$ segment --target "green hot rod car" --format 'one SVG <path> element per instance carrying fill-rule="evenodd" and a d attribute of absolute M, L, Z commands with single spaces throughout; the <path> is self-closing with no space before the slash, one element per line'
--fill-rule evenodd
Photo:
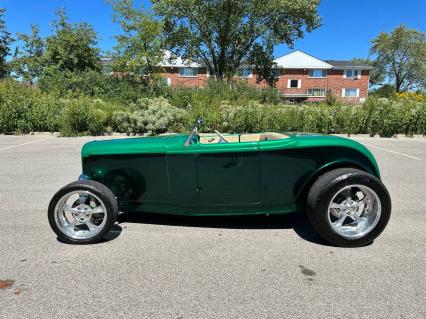
<path fill-rule="evenodd" d="M 190 134 L 95 141 L 85 144 L 82 149 L 82 174 L 78 180 L 60 189 L 51 200 L 48 210 L 48 216 L 51 227 L 62 241 L 79 244 L 96 242 L 104 237 L 115 223 L 118 212 L 141 212 L 194 215 L 278 214 L 305 211 L 311 224 L 325 240 L 334 245 L 346 247 L 362 246 L 372 242 L 385 228 L 391 214 L 391 201 L 388 192 L 381 181 L 378 166 L 372 154 L 362 145 L 352 140 L 334 136 L 267 132 L 263 133 L 223 135 L 216 131 L 214 135 L 197 134 L 202 121 L 198 119 Z"/>

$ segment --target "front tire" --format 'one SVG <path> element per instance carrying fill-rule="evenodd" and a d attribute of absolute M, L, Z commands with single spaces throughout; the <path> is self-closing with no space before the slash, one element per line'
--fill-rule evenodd
<path fill-rule="evenodd" d="M 118 210 L 118 206 L 117 201 L 113 194 L 107 187 L 100 183 L 95 181 L 86 180 L 73 182 L 63 187 L 55 194 L 50 202 L 48 210 L 48 217 L 49 223 L 52 229 L 62 241 L 73 244 L 92 244 L 100 241 L 110 230 L 116 221 Z"/>
<path fill-rule="evenodd" d="M 391 200 L 388 191 L 379 179 L 365 172 L 356 169 L 342 168 L 330 171 L 320 176 L 312 186 L 309 192 L 306 205 L 307 215 L 311 224 L 326 241 L 334 245 L 342 247 L 358 247 L 367 245 L 374 241 L 385 228 L 389 220 L 391 212 Z"/>

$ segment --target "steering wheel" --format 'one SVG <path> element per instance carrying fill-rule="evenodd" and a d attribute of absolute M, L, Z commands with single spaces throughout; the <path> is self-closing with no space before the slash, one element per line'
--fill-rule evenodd
<path fill-rule="evenodd" d="M 224 137 L 219 131 L 215 130 L 214 132 L 218 135 L 220 139 L 218 143 L 229 143 L 229 141 L 227 141 Z"/>

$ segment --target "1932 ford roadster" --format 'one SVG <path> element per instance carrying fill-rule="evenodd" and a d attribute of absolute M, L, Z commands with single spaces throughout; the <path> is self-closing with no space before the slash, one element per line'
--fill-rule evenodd
<path fill-rule="evenodd" d="M 372 242 L 385 228 L 391 214 L 391 201 L 388 192 L 381 181 L 378 166 L 372 154 L 362 145 L 350 139 L 332 136 L 268 132 L 263 133 L 223 135 L 217 131 L 213 135 L 197 134 L 202 121 L 198 119 L 190 134 L 95 141 L 87 143 L 82 147 L 82 174 L 78 180 L 60 189 L 51 200 L 48 210 L 49 223 L 59 238 L 66 242 L 80 244 L 97 242 L 103 238 L 114 224 L 119 211 L 196 215 L 276 214 L 305 211 L 311 224 L 325 240 L 334 245 L 345 247 L 362 246 Z"/>

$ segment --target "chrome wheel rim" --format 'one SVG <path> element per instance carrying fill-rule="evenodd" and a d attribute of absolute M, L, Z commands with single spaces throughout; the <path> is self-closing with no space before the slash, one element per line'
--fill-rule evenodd
<path fill-rule="evenodd" d="M 342 188 L 335 193 L 330 202 L 328 208 L 328 220 L 331 227 L 338 235 L 350 239 L 355 239 L 364 237 L 374 229 L 379 221 L 381 213 L 381 203 L 377 194 L 370 188 L 364 185 L 350 185 Z"/>
<path fill-rule="evenodd" d="M 91 239 L 100 233 L 105 226 L 107 220 L 105 204 L 101 201 L 99 197 L 89 191 L 78 190 L 66 194 L 60 198 L 55 207 L 54 216 L 56 225 L 60 230 L 61 232 L 72 239 L 83 240 Z"/>

